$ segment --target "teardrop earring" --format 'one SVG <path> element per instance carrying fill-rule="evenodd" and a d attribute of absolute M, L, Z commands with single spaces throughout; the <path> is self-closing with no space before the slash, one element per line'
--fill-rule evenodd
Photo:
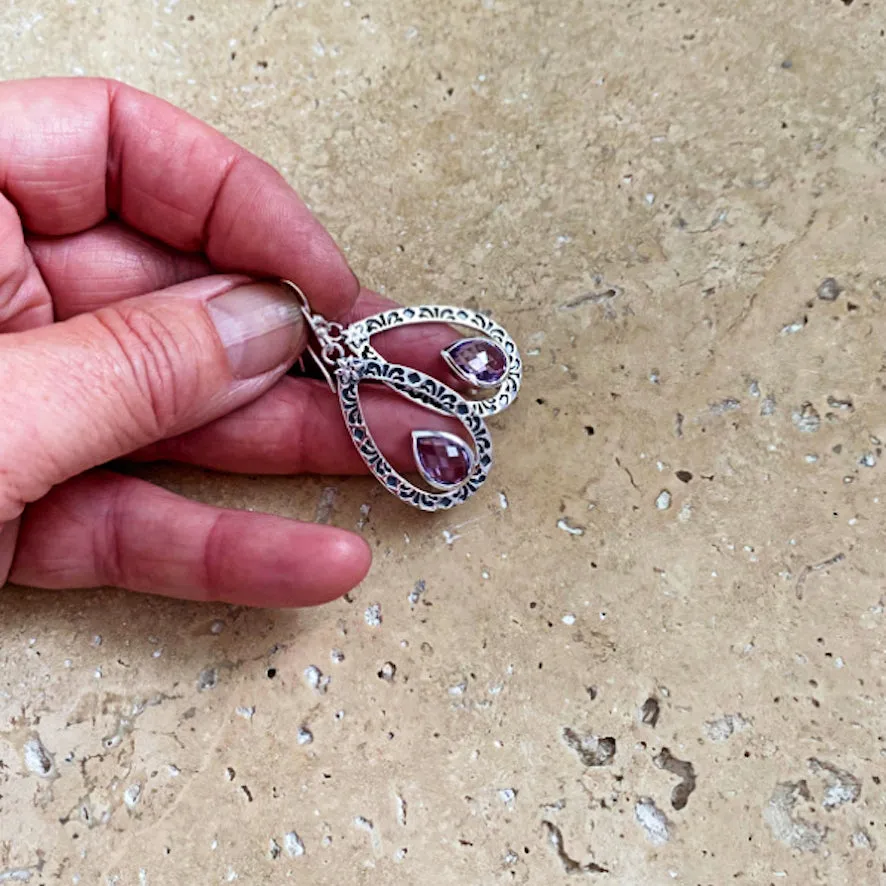
<path fill-rule="evenodd" d="M 522 379 L 522 364 L 517 346 L 504 329 L 484 315 L 468 309 L 443 306 L 405 307 L 382 312 L 343 327 L 313 312 L 303 292 L 292 281 L 282 281 L 294 291 L 318 347 L 309 344 L 307 351 L 319 367 L 332 391 L 337 394 L 350 439 L 368 467 L 384 488 L 405 502 L 425 511 L 448 509 L 468 499 L 485 481 L 492 463 L 492 445 L 484 417 L 498 413 L 516 399 Z M 412 433 L 412 451 L 416 469 L 432 491 L 421 490 L 396 471 L 380 450 L 369 429 L 360 402 L 358 387 L 363 382 L 378 382 L 434 412 L 460 421 L 470 438 L 472 447 L 458 436 L 446 432 L 420 429 Z M 479 393 L 495 392 L 485 399 L 468 399 L 439 380 L 415 369 L 386 361 L 369 343 L 372 335 L 406 325 L 431 322 L 465 326 L 484 335 L 460 339 L 442 351 L 441 356 L 454 375 Z"/>

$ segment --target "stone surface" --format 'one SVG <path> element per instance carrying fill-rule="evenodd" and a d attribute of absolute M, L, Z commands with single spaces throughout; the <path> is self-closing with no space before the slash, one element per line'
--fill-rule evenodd
<path fill-rule="evenodd" d="M 507 368 L 507 357 L 498 345 L 490 340 L 479 338 L 459 340 L 443 352 L 450 364 L 462 378 L 477 386 L 494 387 L 502 382 Z"/>
<path fill-rule="evenodd" d="M 454 487 L 463 482 L 470 474 L 473 461 L 473 456 L 470 449 L 464 442 L 450 434 L 431 431 L 413 432 L 414 452 L 416 464 L 423 477 L 436 488 L 446 489 Z"/>
<path fill-rule="evenodd" d="M 418 515 L 367 479 L 230 477 L 170 467 L 139 472 L 194 499 L 312 519 L 360 529 L 375 552 L 374 571 L 349 600 L 294 614 L 199 606 L 108 590 L 53 593 L 6 588 L 0 598 L 0 876 L 11 882 L 58 884 L 478 884 L 877 884 L 884 879 L 884 511 L 886 223 L 886 14 L 881 3 L 834 0 L 564 0 L 558 3 L 317 0 L 111 4 L 11 0 L 0 12 L 0 73 L 7 77 L 85 73 L 117 76 L 185 107 L 277 165 L 339 239 L 364 282 L 405 303 L 456 303 L 489 311 L 516 339 L 526 360 L 523 395 L 491 422 L 497 458 L 486 489 L 454 513 Z M 671 805 L 678 776 L 660 765 L 663 747 L 695 773 L 695 787 L 680 810 Z M 611 738 L 606 765 L 587 766 L 583 756 Z M 657 718 L 639 715 L 649 697 L 658 703 Z"/>

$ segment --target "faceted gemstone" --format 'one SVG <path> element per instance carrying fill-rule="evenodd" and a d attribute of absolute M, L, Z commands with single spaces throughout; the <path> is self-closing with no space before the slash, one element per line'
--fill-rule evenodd
<path fill-rule="evenodd" d="M 455 372 L 470 383 L 477 387 L 497 387 L 505 376 L 507 365 L 507 358 L 501 347 L 491 340 L 483 338 L 466 338 L 458 341 L 442 352 L 444 359 Z"/>
<path fill-rule="evenodd" d="M 457 436 L 445 432 L 431 431 L 413 431 L 413 449 L 416 463 L 422 476 L 431 486 L 441 489 L 450 489 L 464 482 L 470 474 L 473 467 L 474 457 L 473 453 L 466 443 Z"/>

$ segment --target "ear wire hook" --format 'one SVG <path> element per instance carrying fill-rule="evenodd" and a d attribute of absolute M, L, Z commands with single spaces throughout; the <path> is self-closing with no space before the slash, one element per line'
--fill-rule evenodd
<path fill-rule="evenodd" d="M 319 355 L 309 342 L 306 346 L 306 350 L 322 373 L 331 391 L 337 394 L 337 387 L 328 369 L 346 356 L 345 349 L 342 340 L 343 327 L 339 324 L 329 322 L 324 318 L 313 313 L 307 298 L 301 289 L 293 282 L 285 279 L 281 282 L 291 289 L 298 299 L 301 311 L 310 329 L 320 346 L 321 350 Z M 298 360 L 303 366 L 303 356 Z"/>

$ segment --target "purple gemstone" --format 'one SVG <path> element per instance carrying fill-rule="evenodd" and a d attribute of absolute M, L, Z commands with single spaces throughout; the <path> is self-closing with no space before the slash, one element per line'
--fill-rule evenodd
<path fill-rule="evenodd" d="M 416 463 L 422 476 L 431 486 L 441 489 L 450 489 L 464 482 L 470 474 L 473 467 L 474 457 L 472 452 L 465 442 L 455 435 L 444 432 L 428 431 L 413 431 L 413 449 Z"/>
<path fill-rule="evenodd" d="M 457 341 L 441 353 L 452 370 L 476 387 L 495 387 L 499 385 L 506 374 L 507 358 L 501 347 L 491 340 L 483 338 L 470 338 Z"/>

